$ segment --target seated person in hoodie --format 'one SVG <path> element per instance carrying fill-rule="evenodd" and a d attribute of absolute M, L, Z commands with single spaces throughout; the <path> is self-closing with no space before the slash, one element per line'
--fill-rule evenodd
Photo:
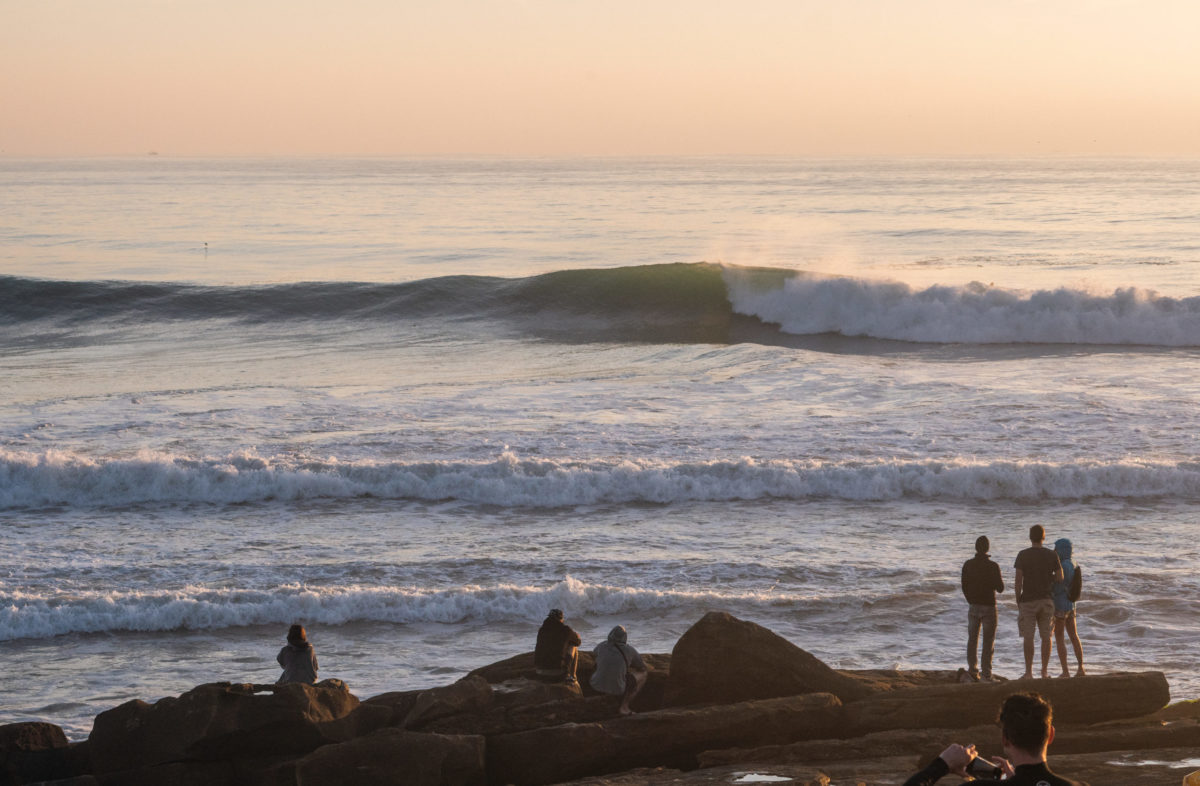
<path fill-rule="evenodd" d="M 632 714 L 630 703 L 644 685 L 648 675 L 647 666 L 636 649 L 627 644 L 627 633 L 624 627 L 616 626 L 610 632 L 606 640 L 594 648 L 595 663 L 596 667 L 591 677 L 590 684 L 598 692 L 621 697 L 620 715 Z"/>
<path fill-rule="evenodd" d="M 284 670 L 277 683 L 299 682 L 313 685 L 317 680 L 318 662 L 312 645 L 307 641 L 305 628 L 298 624 L 290 626 L 287 636 L 288 644 L 281 649 L 276 660 Z"/>
<path fill-rule="evenodd" d="M 563 681 L 570 685 L 577 684 L 576 671 L 578 660 L 578 646 L 582 643 L 578 633 L 565 623 L 563 610 L 552 608 L 538 631 L 534 655 L 536 672 L 539 678 L 550 681 Z"/>

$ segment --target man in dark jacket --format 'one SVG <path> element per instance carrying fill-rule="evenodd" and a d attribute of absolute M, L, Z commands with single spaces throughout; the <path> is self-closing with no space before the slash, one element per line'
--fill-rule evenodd
<path fill-rule="evenodd" d="M 930 786 L 951 772 L 963 777 L 989 771 L 982 779 L 971 781 L 972 786 L 1087 786 L 1082 783 L 1054 774 L 1047 765 L 1047 749 L 1055 737 L 1050 703 L 1035 693 L 1011 694 L 1003 704 L 999 718 L 1002 749 L 1008 758 L 994 757 L 988 762 L 978 757 L 974 746 L 951 745 L 928 767 L 910 778 L 903 786 Z"/>
<path fill-rule="evenodd" d="M 967 654 L 970 678 L 976 681 L 980 680 L 980 673 L 977 669 L 977 646 L 981 629 L 983 634 L 982 641 L 982 680 L 992 681 L 992 661 L 997 624 L 996 593 L 1004 591 L 1004 585 L 998 564 L 989 559 L 988 550 L 991 544 L 986 536 L 979 536 L 975 542 L 976 555 L 962 565 L 961 582 L 962 592 L 969 605 L 968 620 L 969 632 Z"/>
<path fill-rule="evenodd" d="M 547 680 L 564 681 L 568 684 L 577 684 L 576 671 L 578 660 L 578 647 L 581 643 L 581 638 L 572 628 L 565 624 L 563 610 L 552 608 L 538 632 L 534 655 L 535 665 L 538 677 Z"/>

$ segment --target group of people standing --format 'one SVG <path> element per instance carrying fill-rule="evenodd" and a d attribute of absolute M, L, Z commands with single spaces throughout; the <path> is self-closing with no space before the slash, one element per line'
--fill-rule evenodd
<path fill-rule="evenodd" d="M 1029 532 L 1031 546 L 1019 552 L 1014 563 L 1014 587 L 1018 608 L 1018 629 L 1023 641 L 1026 680 L 1033 677 L 1034 635 L 1036 630 L 1041 639 L 1041 678 L 1049 677 L 1050 635 L 1054 631 L 1063 678 L 1070 676 L 1065 637 L 1070 639 L 1077 663 L 1076 676 L 1085 674 L 1082 649 L 1077 630 L 1075 603 L 1081 595 L 1082 573 L 1073 558 L 1071 540 L 1059 538 L 1052 549 L 1044 547 L 1045 531 L 1041 525 L 1034 525 Z M 974 680 L 993 681 L 992 662 L 997 624 L 996 594 L 1004 591 L 1005 586 L 998 566 L 989 556 L 990 541 L 986 536 L 980 536 L 975 543 L 976 555 L 963 564 L 961 581 L 962 591 L 968 603 L 968 676 Z"/>
<path fill-rule="evenodd" d="M 606 639 L 594 648 L 595 668 L 588 683 L 598 692 L 620 697 L 619 714 L 626 715 L 633 713 L 630 704 L 644 685 L 648 676 L 648 668 L 638 651 L 629 644 L 626 628 L 618 625 L 611 630 Z M 583 643 L 578 633 L 565 623 L 563 610 L 551 609 L 538 631 L 534 654 L 535 668 L 539 678 L 550 681 L 560 681 L 577 686 L 578 647 Z"/>

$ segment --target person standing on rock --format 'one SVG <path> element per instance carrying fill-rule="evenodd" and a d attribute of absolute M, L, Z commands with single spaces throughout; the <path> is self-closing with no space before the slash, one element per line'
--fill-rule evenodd
<path fill-rule="evenodd" d="M 625 627 L 617 626 L 610 631 L 606 641 L 594 647 L 595 669 L 590 680 L 591 687 L 602 693 L 621 697 L 619 712 L 622 716 L 632 714 L 631 702 L 644 685 L 648 675 L 648 669 L 638 651 L 627 643 L 627 633 Z"/>
<path fill-rule="evenodd" d="M 276 683 L 300 682 L 313 685 L 317 680 L 318 662 L 314 650 L 306 635 L 304 627 L 296 623 L 290 627 L 287 636 L 288 644 L 282 648 L 277 656 L 277 661 L 284 671 Z"/>
<path fill-rule="evenodd" d="M 1023 640 L 1025 667 L 1024 679 L 1031 679 L 1033 675 L 1034 633 L 1036 629 L 1041 639 L 1041 678 L 1048 677 L 1051 641 L 1050 636 L 1054 613 L 1054 604 L 1051 598 L 1051 588 L 1055 581 L 1062 581 L 1062 569 L 1058 556 L 1054 551 L 1043 546 L 1045 531 L 1041 525 L 1033 525 L 1028 532 L 1032 546 L 1019 552 L 1014 564 L 1015 570 L 1014 588 L 1018 605 L 1018 628 Z"/>
<path fill-rule="evenodd" d="M 534 654 L 535 667 L 538 678 L 549 681 L 562 681 L 569 685 L 577 685 L 576 671 L 578 660 L 578 647 L 581 643 L 580 635 L 564 622 L 564 612 L 559 609 L 551 609 L 538 631 Z"/>
<path fill-rule="evenodd" d="M 965 779 L 987 773 L 985 777 L 971 781 L 972 786 L 1087 786 L 1087 784 L 1059 776 L 1051 771 L 1047 762 L 1047 748 L 1055 737 L 1050 703 L 1036 693 L 1011 694 L 1004 702 L 999 717 L 1002 749 L 1007 758 L 997 757 L 987 760 L 977 756 L 975 746 L 954 744 L 945 749 L 931 765 L 907 780 L 903 786 L 930 786 L 948 774 L 953 773 Z"/>
<path fill-rule="evenodd" d="M 1080 596 L 1082 587 L 1082 573 L 1072 556 L 1073 549 L 1071 541 L 1065 537 L 1055 541 L 1054 550 L 1059 558 L 1062 571 L 1062 580 L 1053 583 L 1051 593 L 1055 611 L 1054 632 L 1056 647 L 1062 669 L 1061 677 L 1070 677 L 1064 633 L 1070 638 L 1077 663 L 1076 677 L 1085 675 L 1081 642 L 1077 631 L 1075 603 Z"/>
<path fill-rule="evenodd" d="M 962 592 L 969 605 L 968 616 L 968 641 L 967 656 L 970 678 L 975 681 L 980 680 L 980 673 L 977 667 L 977 644 L 982 629 L 982 649 L 978 656 L 982 666 L 982 680 L 992 682 L 992 662 L 997 624 L 996 593 L 1003 592 L 1004 585 L 998 564 L 989 559 L 988 549 L 991 545 L 987 536 L 979 536 L 975 543 L 976 555 L 962 565 L 961 582 Z"/>

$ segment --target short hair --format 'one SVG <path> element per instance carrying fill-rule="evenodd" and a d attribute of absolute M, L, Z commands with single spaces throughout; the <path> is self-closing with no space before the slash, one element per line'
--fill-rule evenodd
<path fill-rule="evenodd" d="M 990 547 L 990 541 L 986 535 L 980 535 L 975 542 L 975 549 L 977 553 L 986 554 Z"/>
<path fill-rule="evenodd" d="M 1004 735 L 1012 745 L 1024 751 L 1034 754 L 1040 753 L 1049 741 L 1052 722 L 1052 705 L 1037 693 L 1030 692 L 1010 695 L 1005 701 L 999 715 L 999 723 Z"/>
<path fill-rule="evenodd" d="M 1045 531 L 1043 526 L 1039 524 L 1032 525 L 1029 531 L 1029 535 L 1031 542 L 1041 542 L 1045 540 Z"/>
<path fill-rule="evenodd" d="M 548 618 L 557 620 L 562 621 L 564 618 L 564 613 L 561 609 L 554 608 L 549 609 Z"/>

